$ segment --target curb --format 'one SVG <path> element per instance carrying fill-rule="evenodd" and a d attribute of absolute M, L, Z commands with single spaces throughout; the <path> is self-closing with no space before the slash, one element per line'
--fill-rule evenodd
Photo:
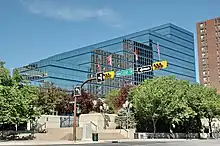
<path fill-rule="evenodd" d="M 102 142 L 107 143 L 116 143 L 131 142 L 176 142 L 180 141 L 178 142 L 187 141 L 196 141 L 201 139 L 120 139 L 118 140 L 105 140 Z"/>
<path fill-rule="evenodd" d="M 189 140 L 183 139 L 120 139 L 116 140 L 107 140 L 91 141 L 79 141 L 75 142 L 71 141 L 0 141 L 0 145 L 5 145 L 3 146 L 10 145 L 14 145 L 12 146 L 19 145 L 51 145 L 58 145 L 73 144 L 71 145 L 80 144 L 88 144 L 105 143 L 115 143 L 132 142 L 170 142 L 193 141 L 200 140 L 198 139 L 193 139 Z"/>
<path fill-rule="evenodd" d="M 5 142 L 1 141 L 0 144 L 0 146 L 4 146 L 2 145 L 6 146 L 9 145 L 13 146 L 17 145 L 21 146 L 26 145 L 40 145 L 38 146 L 43 145 L 68 145 L 83 144 L 89 144 L 104 143 L 103 141 L 75 141 L 77 142 L 71 141 L 3 141 Z"/>

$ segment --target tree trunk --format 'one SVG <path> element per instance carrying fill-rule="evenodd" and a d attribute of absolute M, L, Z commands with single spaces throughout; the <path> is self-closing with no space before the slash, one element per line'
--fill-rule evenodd
<path fill-rule="evenodd" d="M 169 126 L 170 136 L 173 140 L 174 137 L 172 129 L 172 124 L 170 122 Z"/>
<path fill-rule="evenodd" d="M 192 121 L 191 117 L 187 123 L 185 129 L 186 127 L 185 131 L 186 129 L 185 133 L 186 131 L 186 139 L 189 139 L 189 135 L 190 131 L 189 131 L 192 125 L 193 119 Z"/>
<path fill-rule="evenodd" d="M 157 120 L 152 119 L 154 132 L 154 138 L 156 138 L 156 126 Z"/>
<path fill-rule="evenodd" d="M 212 129 L 212 127 L 211 122 L 212 122 L 211 118 L 208 118 L 209 122 L 208 120 L 210 132 L 210 138 L 213 138 Z"/>
<path fill-rule="evenodd" d="M 2 135 L 1 139 L 3 140 L 4 136 L 4 121 L 2 121 Z"/>
<path fill-rule="evenodd" d="M 157 123 L 153 122 L 154 132 L 154 138 L 156 138 L 156 124 Z"/>
<path fill-rule="evenodd" d="M 201 138 L 200 135 L 200 131 L 202 127 L 200 116 L 197 115 L 195 118 L 197 123 L 196 126 L 197 124 L 197 130 L 199 140 Z"/>

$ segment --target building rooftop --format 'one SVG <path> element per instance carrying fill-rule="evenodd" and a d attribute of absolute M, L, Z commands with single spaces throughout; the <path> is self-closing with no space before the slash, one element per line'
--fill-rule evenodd
<path fill-rule="evenodd" d="M 217 17 L 213 18 L 201 21 L 197 22 L 197 24 L 201 23 L 212 20 L 219 19 L 220 21 L 220 17 Z"/>
<path fill-rule="evenodd" d="M 167 23 L 165 24 L 151 28 L 136 32 L 122 36 L 97 43 L 83 47 L 75 49 L 65 52 L 54 55 L 50 57 L 46 58 L 48 60 L 57 60 L 62 59 L 62 56 L 70 56 L 72 57 L 79 54 L 89 52 L 92 50 L 97 49 L 101 47 L 107 46 L 105 45 L 107 44 L 109 45 L 117 43 L 117 41 L 124 39 L 133 39 L 131 38 L 135 37 L 148 34 L 150 33 L 155 35 L 158 36 L 162 37 L 166 39 L 166 37 L 171 41 L 168 37 L 158 32 L 155 32 L 155 31 L 166 28 L 170 28 L 177 29 L 188 35 L 193 38 L 193 33 L 187 30 L 177 26 L 171 23 Z M 169 34 L 173 33 L 170 30 Z M 41 61 L 46 60 L 44 59 L 43 59 L 39 61 Z M 119 41 L 118 43 L 120 43 Z"/>

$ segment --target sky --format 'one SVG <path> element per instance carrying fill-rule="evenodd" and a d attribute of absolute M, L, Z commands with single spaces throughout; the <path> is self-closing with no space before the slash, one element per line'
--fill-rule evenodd
<path fill-rule="evenodd" d="M 195 47 L 197 51 L 196 32 L 196 22 L 202 21 L 220 16 L 219 5 L 220 7 L 220 0 L 0 0 L 0 60 L 6 61 L 6 67 L 11 69 L 25 65 L 53 55 L 85 46 L 113 38 L 167 23 L 172 23 L 190 31 L 194 33 Z M 198 71 L 198 62 L 196 66 Z M 198 79 L 198 72 L 197 74 L 197 81 Z"/>

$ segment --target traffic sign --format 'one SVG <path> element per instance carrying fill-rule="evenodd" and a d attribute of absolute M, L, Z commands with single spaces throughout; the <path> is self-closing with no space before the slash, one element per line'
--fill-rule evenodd
<path fill-rule="evenodd" d="M 168 64 L 168 62 L 166 61 L 159 61 L 161 62 L 156 62 L 152 64 L 152 68 L 153 70 L 157 70 L 167 68 Z"/>
<path fill-rule="evenodd" d="M 108 72 L 104 72 L 104 79 L 109 79 L 107 78 L 113 79 L 115 75 L 115 72 L 114 71 L 110 71 Z"/>
<path fill-rule="evenodd" d="M 80 86 L 76 86 L 75 88 L 74 86 L 74 96 L 81 96 L 81 87 Z"/>
<path fill-rule="evenodd" d="M 147 66 L 138 67 L 137 70 L 138 73 L 148 72 L 152 71 L 152 66 L 151 65 L 147 65 Z"/>
<path fill-rule="evenodd" d="M 101 82 L 104 81 L 104 73 L 102 72 L 100 72 L 96 74 L 96 79 L 99 84 Z"/>
<path fill-rule="evenodd" d="M 125 76 L 129 76 L 134 74 L 134 72 L 132 68 L 129 68 L 129 69 L 117 71 L 116 73 L 116 77 Z"/>

